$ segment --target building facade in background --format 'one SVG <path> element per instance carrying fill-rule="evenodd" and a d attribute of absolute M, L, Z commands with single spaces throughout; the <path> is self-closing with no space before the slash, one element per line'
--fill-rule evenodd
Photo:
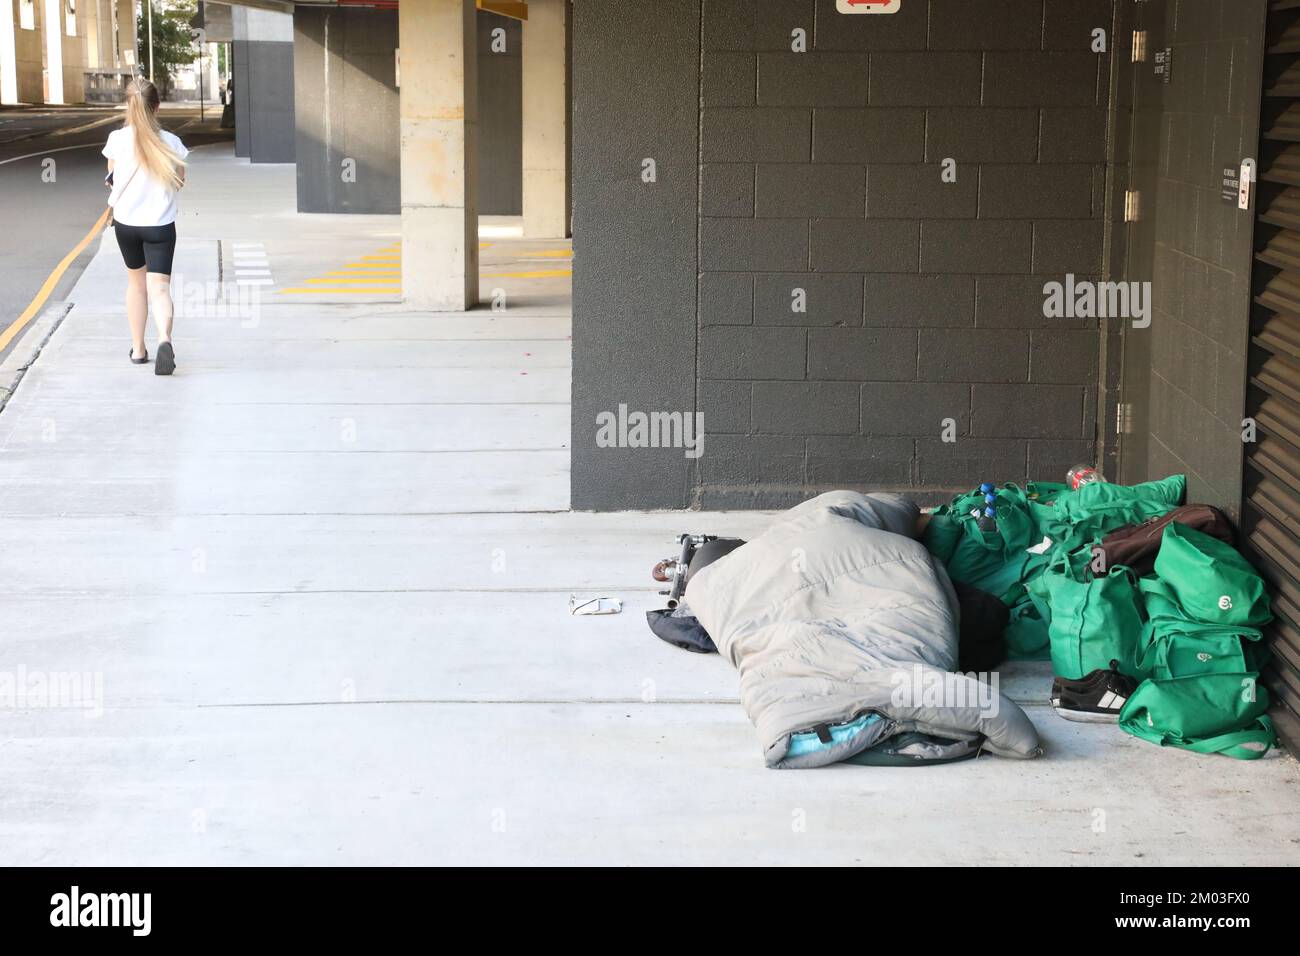
<path fill-rule="evenodd" d="M 118 100 L 127 80 L 136 72 L 136 39 L 134 0 L 0 0 L 0 104 L 70 104 Z"/>

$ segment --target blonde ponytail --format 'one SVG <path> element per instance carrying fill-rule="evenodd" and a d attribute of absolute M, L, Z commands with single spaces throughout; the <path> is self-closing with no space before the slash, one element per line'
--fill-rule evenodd
<path fill-rule="evenodd" d="M 141 168 L 149 175 L 173 191 L 178 191 L 184 183 L 180 172 L 185 163 L 162 140 L 156 114 L 160 99 L 158 92 L 153 83 L 142 77 L 137 77 L 128 84 L 126 92 L 126 123 L 134 132 L 134 146 L 137 160 Z"/>

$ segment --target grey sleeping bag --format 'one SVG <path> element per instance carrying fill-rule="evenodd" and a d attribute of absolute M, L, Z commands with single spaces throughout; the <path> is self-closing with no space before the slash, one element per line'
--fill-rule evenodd
<path fill-rule="evenodd" d="M 765 533 L 697 573 L 689 583 L 686 600 L 723 655 L 739 669 L 741 701 L 758 733 L 768 767 L 814 767 L 845 760 L 895 734 L 914 732 L 958 740 L 985 738 L 984 748 L 999 755 L 1026 758 L 1040 754 L 1037 733 L 1022 709 L 972 676 L 957 675 L 958 603 L 945 571 L 913 536 L 919 510 L 902 496 L 832 492 L 807 501 L 779 517 Z"/>

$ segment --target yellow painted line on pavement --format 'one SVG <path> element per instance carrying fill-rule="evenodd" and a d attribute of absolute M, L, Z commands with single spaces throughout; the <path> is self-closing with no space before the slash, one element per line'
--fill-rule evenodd
<path fill-rule="evenodd" d="M 383 287 L 377 286 L 370 288 L 347 288 L 343 287 L 335 288 L 328 287 L 308 288 L 290 288 L 279 290 L 281 294 L 300 294 L 323 295 L 346 294 L 378 294 L 388 292 L 400 293 L 400 286 Z"/>
<path fill-rule="evenodd" d="M 110 211 L 106 208 L 89 231 L 81 240 L 60 262 L 50 274 L 38 291 L 35 297 L 19 317 L 0 334 L 0 351 L 6 348 L 14 339 L 33 319 L 44 305 L 71 264 L 102 230 L 106 223 Z"/>
<path fill-rule="evenodd" d="M 57 137 L 66 136 L 82 132 L 115 122 L 123 122 L 124 114 L 118 111 L 114 112 L 106 116 L 75 127 L 57 129 L 52 131 L 42 130 L 22 135 L 8 140 L 0 141 L 0 146 L 38 138 L 42 136 Z"/>
<path fill-rule="evenodd" d="M 115 111 L 105 117 L 91 121 L 79 126 L 68 128 L 63 128 L 55 131 L 50 135 L 57 136 L 64 136 L 86 131 L 116 122 L 124 122 L 124 113 Z"/>
<path fill-rule="evenodd" d="M 569 269 L 562 270 L 540 270 L 520 272 L 490 273 L 483 273 L 482 276 L 486 278 L 500 277 L 521 278 L 545 278 L 571 276 L 573 271 Z"/>
<path fill-rule="evenodd" d="M 332 271 L 324 272 L 317 276 L 301 279 L 296 287 L 280 289 L 278 294 L 376 294 L 394 292 L 400 293 L 401 262 L 400 243 L 391 243 L 386 246 L 376 248 L 373 254 L 363 256 L 356 260 L 334 265 Z"/>
<path fill-rule="evenodd" d="M 368 284 L 393 285 L 392 278 L 362 277 L 352 277 L 350 278 L 311 278 L 303 280 L 304 285 L 317 284 L 331 286 L 357 284 L 355 285 Z"/>
<path fill-rule="evenodd" d="M 572 249 L 562 249 L 530 251 L 521 253 L 521 256 L 530 257 L 544 257 L 567 258 L 572 257 Z"/>

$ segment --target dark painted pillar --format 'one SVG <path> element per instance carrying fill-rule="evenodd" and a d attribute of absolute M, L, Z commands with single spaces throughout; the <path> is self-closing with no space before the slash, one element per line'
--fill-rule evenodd
<path fill-rule="evenodd" d="M 572 504 L 575 509 L 679 508 L 690 504 L 694 462 L 679 448 L 598 447 L 597 417 L 626 405 L 628 411 L 694 414 L 695 404 L 699 54 L 699 0 L 663 0 L 654 4 L 577 3 L 573 7 L 573 172 L 575 269 L 573 285 Z M 646 160 L 654 160 L 654 183 L 642 180 Z"/>
<path fill-rule="evenodd" d="M 248 157 L 252 162 L 287 163 L 294 161 L 294 98 L 292 16 L 284 13 L 237 7 L 232 9 L 233 42 L 232 46 L 235 71 L 236 155 Z"/>
<path fill-rule="evenodd" d="M 393 11 L 300 7 L 294 13 L 294 71 L 298 210 L 304 213 L 400 213 L 400 145 L 396 56 L 399 15 Z"/>

